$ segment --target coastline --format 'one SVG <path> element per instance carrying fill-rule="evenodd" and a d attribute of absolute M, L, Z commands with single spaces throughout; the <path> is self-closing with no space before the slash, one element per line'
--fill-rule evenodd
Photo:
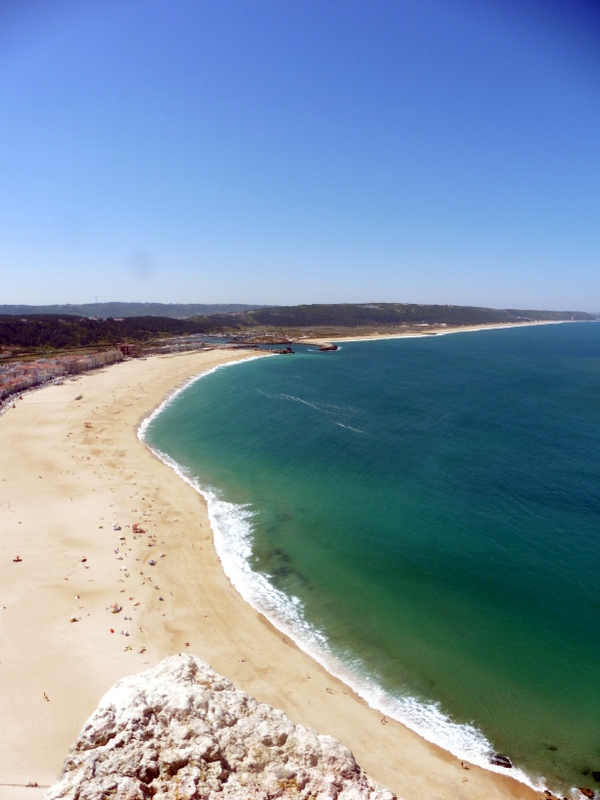
<path fill-rule="evenodd" d="M 13 788 L 7 795 L 2 784 L 51 783 L 57 777 L 68 748 L 105 691 L 119 678 L 142 669 L 187 648 L 255 697 L 285 711 L 292 719 L 338 738 L 352 750 L 359 764 L 373 777 L 403 797 L 539 797 L 539 793 L 507 776 L 474 767 L 465 772 L 457 759 L 392 720 L 382 725 L 381 715 L 300 650 L 239 596 L 224 574 L 214 546 L 205 502 L 197 492 L 156 458 L 136 437 L 141 422 L 180 386 L 206 370 L 254 356 L 238 352 L 212 351 L 152 358 L 123 364 L 27 395 L 0 420 L 0 448 L 13 456 L 0 470 L 0 527 L 6 532 L 1 541 L 0 595 L 0 696 L 5 720 L 0 741 L 0 797 L 17 797 Z M 147 532 L 134 538 L 130 526 L 137 521 Z M 121 613 L 110 614 L 111 604 L 122 603 Z M 40 790 L 22 789 L 31 798 Z M 24 560 L 12 562 L 17 552 Z"/>
<path fill-rule="evenodd" d="M 402 338 L 423 338 L 460 333 L 496 330 L 544 325 L 550 325 L 577 322 L 582 320 L 541 320 L 536 321 L 497 323 L 476 325 L 450 326 L 425 331 L 406 330 L 399 333 L 378 333 L 350 336 L 314 337 L 293 341 L 298 344 L 322 344 L 330 342 L 349 342 L 372 341 Z"/>

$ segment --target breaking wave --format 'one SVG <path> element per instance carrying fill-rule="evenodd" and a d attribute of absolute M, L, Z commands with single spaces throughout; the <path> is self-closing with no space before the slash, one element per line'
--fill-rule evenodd
<path fill-rule="evenodd" d="M 146 439 L 151 422 L 190 385 L 219 369 L 242 362 L 240 360 L 221 365 L 197 376 L 175 390 L 138 428 L 138 438 L 161 460 L 170 467 L 187 483 L 203 496 L 206 502 L 216 550 L 225 574 L 246 602 L 269 619 L 276 627 L 325 668 L 328 672 L 348 685 L 374 709 L 406 726 L 423 738 L 462 759 L 498 774 L 507 775 L 506 769 L 490 764 L 489 759 L 495 752 L 491 743 L 474 724 L 458 723 L 444 713 L 438 703 L 426 702 L 409 695 L 394 695 L 384 689 L 371 677 L 356 654 L 334 652 L 324 632 L 305 619 L 303 605 L 298 597 L 289 597 L 270 582 L 269 575 L 253 570 L 251 563 L 253 551 L 253 520 L 255 513 L 250 505 L 241 505 L 228 502 L 221 497 L 218 489 L 202 485 L 189 471 L 166 454 L 155 448 Z M 541 792 L 545 787 L 542 781 L 534 780 L 519 768 L 512 768 L 509 776 Z"/>

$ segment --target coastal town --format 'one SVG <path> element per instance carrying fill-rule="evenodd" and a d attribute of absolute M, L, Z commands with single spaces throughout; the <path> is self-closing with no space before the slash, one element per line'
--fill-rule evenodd
<path fill-rule="evenodd" d="M 38 358 L 31 360 L 13 360 L 11 350 L 0 351 L 0 414 L 22 393 L 53 383 L 59 383 L 66 379 L 74 379 L 77 375 L 111 365 L 129 358 L 178 352 L 185 352 L 203 349 L 207 347 L 205 343 L 195 340 L 173 339 L 168 342 L 142 348 L 139 344 L 122 344 L 110 349 L 89 353 L 72 353 Z"/>
<path fill-rule="evenodd" d="M 84 355 L 65 355 L 48 358 L 41 358 L 30 361 L 19 361 L 2 365 L 0 362 L 0 405 L 24 392 L 53 382 L 57 382 L 90 370 L 97 369 L 123 360 L 124 356 L 120 349 L 112 349 L 107 351 Z"/>
<path fill-rule="evenodd" d="M 151 343 L 124 343 L 110 349 L 89 353 L 81 352 L 43 357 L 27 360 L 15 359 L 11 350 L 0 350 L 0 415 L 13 404 L 14 400 L 24 393 L 54 383 L 60 383 L 67 379 L 75 380 L 78 375 L 132 358 L 144 358 L 148 356 L 216 349 L 261 349 L 240 341 L 217 341 L 207 342 L 194 337 L 173 337 L 168 339 Z M 285 352 L 293 352 L 288 348 Z"/>

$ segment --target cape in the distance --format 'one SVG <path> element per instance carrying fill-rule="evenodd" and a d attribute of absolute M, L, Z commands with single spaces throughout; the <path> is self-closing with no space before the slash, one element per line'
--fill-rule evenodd
<path fill-rule="evenodd" d="M 453 324 L 474 324 L 507 322 L 574 319 L 578 320 L 597 319 L 599 314 L 574 311 L 559 311 L 500 309 L 472 306 L 377 302 L 363 303 L 311 304 L 288 306 L 279 306 L 268 304 L 198 304 L 122 302 L 117 301 L 83 304 L 56 304 L 52 305 L 0 304 L 0 315 L 66 315 L 90 318 L 141 317 L 149 316 L 182 319 L 219 315 L 234 315 L 235 321 L 231 326 L 236 327 L 244 324 L 319 325 L 401 324 L 414 321 Z"/>
<path fill-rule="evenodd" d="M 0 359 L 5 363 L 35 358 L 59 357 L 69 353 L 87 356 L 108 351 L 119 359 L 121 354 L 138 356 L 175 349 L 194 349 L 214 337 L 231 346 L 250 347 L 269 345 L 287 345 L 315 338 L 320 339 L 419 334 L 432 335 L 451 329 L 553 322 L 597 320 L 600 315 L 583 312 L 498 309 L 450 305 L 425 305 L 401 303 L 325 304 L 252 308 L 240 306 L 212 306 L 124 303 L 103 303 L 84 306 L 0 306 Z M 204 314 L 181 318 L 181 313 L 189 313 L 204 308 Z M 30 312 L 4 313 L 9 309 L 36 309 Z M 127 316 L 128 312 L 139 313 L 139 308 L 144 308 L 144 316 Z M 87 313 L 72 313 L 76 308 L 87 309 Z M 221 308 L 217 313 L 205 313 L 210 308 Z M 56 313 L 59 308 L 66 308 L 67 312 Z M 162 310 L 163 316 L 153 315 Z"/>
<path fill-rule="evenodd" d="M 154 316 L 169 317 L 180 319 L 196 316 L 215 314 L 226 314 L 239 311 L 246 311 L 264 307 L 258 304 L 212 304 L 178 303 L 124 302 L 98 302 L 83 304 L 28 305 L 24 304 L 0 305 L 0 315 L 56 314 L 81 316 L 90 318 L 95 317 L 133 317 Z"/>
<path fill-rule="evenodd" d="M 403 303 L 327 304 L 253 307 L 234 305 L 213 306 L 124 303 L 102 303 L 83 306 L 0 306 L 0 348 L 49 348 L 57 350 L 79 347 L 109 347 L 121 342 L 142 342 L 176 336 L 211 335 L 242 338 L 249 343 L 260 343 L 268 332 L 271 340 L 285 343 L 313 336 L 378 335 L 416 332 L 433 334 L 446 327 L 515 324 L 556 321 L 582 321 L 599 319 L 600 315 L 575 311 L 549 311 L 487 308 L 450 305 L 424 305 Z"/>

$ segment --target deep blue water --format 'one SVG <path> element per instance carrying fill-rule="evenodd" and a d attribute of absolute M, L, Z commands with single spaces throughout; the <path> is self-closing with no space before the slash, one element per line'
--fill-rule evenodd
<path fill-rule="evenodd" d="M 558 790 L 597 785 L 591 776 L 600 764 L 600 323 L 576 323 L 375 342 L 347 343 L 334 354 L 303 348 L 294 356 L 264 358 L 214 372 L 190 386 L 151 421 L 147 441 L 185 468 L 208 492 L 217 542 L 224 564 L 241 592 L 331 668 L 342 673 L 374 704 L 457 753 L 483 763 L 491 751 L 506 752 L 525 774 Z"/>

